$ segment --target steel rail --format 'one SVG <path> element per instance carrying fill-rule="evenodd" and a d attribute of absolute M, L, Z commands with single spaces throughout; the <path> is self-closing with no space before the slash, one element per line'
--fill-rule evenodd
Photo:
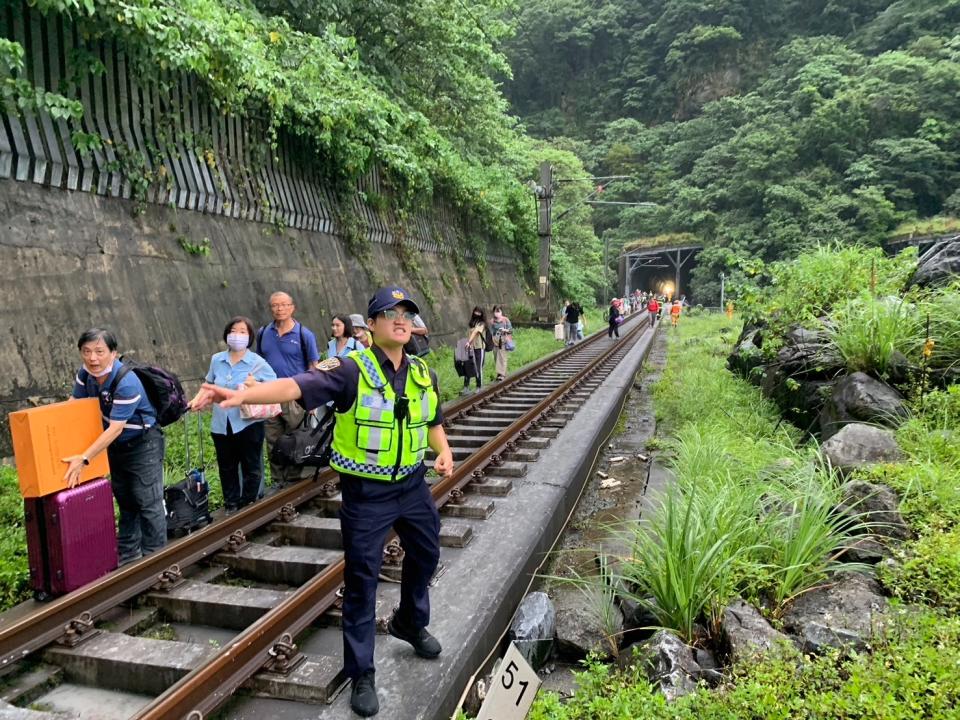
<path fill-rule="evenodd" d="M 291 596 L 269 611 L 254 624 L 229 641 L 217 655 L 193 670 L 133 716 L 132 720 L 169 720 L 176 718 L 200 720 L 223 704 L 245 681 L 262 669 L 269 659 L 269 651 L 285 634 L 295 638 L 315 620 L 333 605 L 336 592 L 343 581 L 344 563 L 342 559 L 316 575 Z M 476 451 L 448 478 L 442 480 L 432 486 L 431 491 L 439 506 L 444 503 L 453 491 L 474 479 L 474 472 L 486 464 L 496 463 L 493 456 L 505 449 L 514 436 L 507 437 L 507 433 L 524 431 L 549 412 L 551 408 L 603 366 L 606 361 L 625 345 L 615 343 L 507 428 Z M 640 322 L 623 339 L 638 337 L 648 323 Z"/>
<path fill-rule="evenodd" d="M 222 551 L 237 532 L 247 535 L 277 519 L 284 506 L 304 504 L 322 494 L 326 483 L 337 479 L 336 473 L 328 469 L 319 474 L 316 482 L 305 480 L 265 498 L 237 513 L 220 520 L 135 562 L 120 568 L 101 580 L 48 603 L 33 611 L 17 616 L 7 613 L 0 615 L 0 675 L 13 668 L 15 663 L 60 638 L 71 623 L 86 613 L 95 619 L 118 605 L 154 587 L 165 573 L 174 567 L 184 568 Z M 576 346 L 567 347 L 523 368 L 500 383 L 492 385 L 469 397 L 457 400 L 444 407 L 445 421 L 462 417 L 470 409 L 511 390 L 534 375 L 543 372 L 601 339 L 604 331 L 598 331 Z"/>

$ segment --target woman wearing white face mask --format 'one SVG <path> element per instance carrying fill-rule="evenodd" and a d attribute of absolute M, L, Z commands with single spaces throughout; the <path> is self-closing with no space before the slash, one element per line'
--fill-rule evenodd
<path fill-rule="evenodd" d="M 214 404 L 211 426 L 225 508 L 229 513 L 257 500 L 262 491 L 264 428 L 262 419 L 247 419 L 242 417 L 240 408 L 225 409 Z M 249 348 L 255 340 L 255 331 L 251 320 L 241 315 L 231 319 L 224 328 L 223 339 L 229 349 L 212 355 L 206 382 L 233 389 L 252 386 L 259 382 L 277 380 L 276 374 L 266 360 Z M 190 402 L 192 408 L 199 396 Z"/>
<path fill-rule="evenodd" d="M 163 471 L 164 437 L 156 421 L 156 410 L 149 400 L 141 382 L 133 371 L 120 374 L 124 364 L 117 358 L 117 339 L 110 331 L 94 327 L 82 334 L 78 342 L 82 365 L 76 375 L 72 398 L 99 397 L 104 430 L 82 454 L 63 459 L 67 466 L 65 477 L 68 487 L 75 487 L 79 482 L 82 468 L 101 452 L 108 452 L 112 490 L 119 509 L 118 543 L 119 563 L 124 564 L 163 547 L 166 541 L 166 521 L 163 503 Z"/>
<path fill-rule="evenodd" d="M 493 308 L 493 318 L 491 329 L 494 339 L 494 349 L 496 368 L 496 381 L 502 381 L 507 374 L 508 358 L 508 352 L 514 347 L 513 340 L 513 331 L 512 324 L 507 316 L 503 314 L 502 307 L 496 304 Z"/>

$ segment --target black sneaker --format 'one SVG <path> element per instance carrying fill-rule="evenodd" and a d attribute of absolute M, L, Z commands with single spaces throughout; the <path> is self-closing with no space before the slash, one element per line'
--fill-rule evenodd
<path fill-rule="evenodd" d="M 375 684 L 375 671 L 369 669 L 353 680 L 350 704 L 353 711 L 364 718 L 376 715 L 379 711 L 379 704 Z"/>
<path fill-rule="evenodd" d="M 424 628 L 417 630 L 410 630 L 404 627 L 393 616 L 388 624 L 388 630 L 391 635 L 412 645 L 417 655 L 423 658 L 432 659 L 438 657 L 442 649 L 439 641 Z"/>

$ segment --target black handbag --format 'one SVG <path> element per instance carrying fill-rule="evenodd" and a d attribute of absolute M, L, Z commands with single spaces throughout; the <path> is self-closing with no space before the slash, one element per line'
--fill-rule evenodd
<path fill-rule="evenodd" d="M 292 466 L 321 468 L 329 465 L 331 452 L 332 437 L 335 420 L 333 406 L 327 408 L 322 418 L 314 428 L 309 425 L 310 413 L 306 414 L 302 423 L 295 429 L 281 436 L 274 444 L 270 457 L 271 461 L 281 466 L 288 467 Z"/>

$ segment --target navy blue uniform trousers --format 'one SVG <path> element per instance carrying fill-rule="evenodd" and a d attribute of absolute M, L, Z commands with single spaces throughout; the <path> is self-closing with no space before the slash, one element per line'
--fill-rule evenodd
<path fill-rule="evenodd" d="M 401 481 L 392 484 L 341 474 L 341 504 L 340 515 L 345 557 L 345 583 L 342 616 L 344 644 L 344 669 L 347 677 L 355 678 L 374 667 L 374 649 L 376 629 L 376 594 L 386 537 L 391 526 L 396 531 L 405 552 L 401 580 L 401 598 L 396 618 L 404 627 L 423 628 L 429 624 L 430 614 L 428 587 L 439 560 L 439 516 L 425 479 L 426 468 L 421 464 L 420 469 Z"/>

